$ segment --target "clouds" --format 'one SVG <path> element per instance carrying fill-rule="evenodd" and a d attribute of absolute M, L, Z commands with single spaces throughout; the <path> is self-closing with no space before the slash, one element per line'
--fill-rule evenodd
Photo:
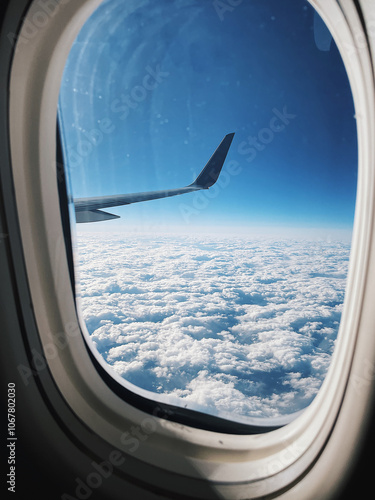
<path fill-rule="evenodd" d="M 344 296 L 350 246 L 343 243 L 238 239 L 195 237 L 106 236 L 105 242 L 98 235 L 78 234 L 80 264 L 79 268 L 81 305 L 84 319 L 96 348 L 119 375 L 141 388 L 164 395 L 166 401 L 224 417 L 277 416 L 298 411 L 309 404 L 318 391 L 329 365 L 338 330 Z"/>

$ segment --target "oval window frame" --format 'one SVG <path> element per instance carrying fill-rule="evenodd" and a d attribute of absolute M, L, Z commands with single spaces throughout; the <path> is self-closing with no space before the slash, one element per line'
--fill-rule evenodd
<path fill-rule="evenodd" d="M 301 416 L 287 426 L 264 435 L 250 436 L 235 436 L 182 426 L 156 416 L 152 417 L 156 429 L 132 455 L 143 462 L 172 474 L 180 474 L 186 481 L 203 478 L 224 494 L 235 491 L 241 498 L 271 494 L 291 486 L 314 466 L 324 451 L 341 448 L 337 440 L 334 448 L 328 446 L 341 427 L 346 429 L 346 450 L 337 458 L 332 477 L 350 463 L 349 453 L 361 432 L 359 424 L 348 427 L 348 421 L 363 422 L 372 389 L 369 368 L 374 367 L 374 342 L 370 334 L 374 318 L 371 305 L 371 277 L 375 276 L 375 258 L 371 253 L 373 243 L 374 185 L 374 147 L 371 140 L 374 135 L 374 87 L 371 60 L 367 45 L 359 48 L 357 39 L 366 35 L 353 2 L 311 1 L 333 34 L 347 69 L 354 97 L 357 119 L 359 155 L 358 191 L 350 269 L 341 330 L 329 372 L 317 397 Z M 111 445 L 129 454 L 121 439 L 125 429 L 151 418 L 143 412 L 126 403 L 109 389 L 98 374 L 78 332 L 78 322 L 65 252 L 55 171 L 56 146 L 55 127 L 59 86 L 66 57 L 79 29 L 100 2 L 100 0 L 60 1 L 58 13 L 32 38 L 27 37 L 27 21 L 32 23 L 41 8 L 35 1 L 27 15 L 19 38 L 12 71 L 10 113 L 12 162 L 19 221 L 31 295 L 36 318 L 49 369 L 56 384 L 75 414 Z M 59 349 L 60 335 L 64 335 L 65 349 Z M 363 381 L 360 391 L 353 380 Z M 177 439 L 179 443 L 178 454 L 173 447 Z M 326 487 L 333 482 L 326 474 Z"/>

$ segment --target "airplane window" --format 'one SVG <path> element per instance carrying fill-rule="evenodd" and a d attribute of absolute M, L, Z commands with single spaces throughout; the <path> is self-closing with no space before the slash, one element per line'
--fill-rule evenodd
<path fill-rule="evenodd" d="M 122 378 L 124 386 L 152 399 L 240 422 L 253 418 L 277 418 L 304 410 L 314 399 L 326 375 L 336 343 L 344 301 L 356 196 L 357 172 L 356 124 L 352 95 L 343 62 L 328 29 L 306 0 L 250 0 L 246 1 L 146 0 L 141 1 L 105 0 L 85 24 L 71 50 L 64 73 L 59 102 L 59 120 L 72 206 L 71 224 L 74 234 L 77 301 L 90 347 L 102 357 L 111 372 Z"/>

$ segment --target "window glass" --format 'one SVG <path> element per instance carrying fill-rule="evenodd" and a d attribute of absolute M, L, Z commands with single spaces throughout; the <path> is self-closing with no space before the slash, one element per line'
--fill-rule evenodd
<path fill-rule="evenodd" d="M 71 49 L 62 82 L 59 107 L 65 162 L 76 212 L 72 219 L 76 239 L 77 299 L 92 345 L 129 388 L 154 399 L 238 421 L 288 415 L 306 408 L 316 395 L 327 372 L 338 334 L 346 286 L 356 194 L 357 158 L 356 126 L 352 96 L 344 66 L 331 34 L 306 0 L 246 0 L 238 2 L 203 0 L 105 0 L 86 23 Z M 235 133 L 218 179 L 211 187 L 142 202 L 142 196 L 117 198 L 112 195 L 145 193 L 191 186 L 226 134 Z M 97 222 L 82 223 L 87 214 Z"/>

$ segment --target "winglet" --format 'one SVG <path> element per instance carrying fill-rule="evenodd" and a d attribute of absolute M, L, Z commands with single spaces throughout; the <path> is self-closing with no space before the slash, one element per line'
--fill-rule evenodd
<path fill-rule="evenodd" d="M 224 163 L 228 152 L 235 134 L 231 133 L 226 135 L 211 157 L 210 159 L 194 182 L 188 186 L 191 187 L 196 187 L 200 189 L 207 189 L 213 185 L 217 180 L 219 176 Z"/>

